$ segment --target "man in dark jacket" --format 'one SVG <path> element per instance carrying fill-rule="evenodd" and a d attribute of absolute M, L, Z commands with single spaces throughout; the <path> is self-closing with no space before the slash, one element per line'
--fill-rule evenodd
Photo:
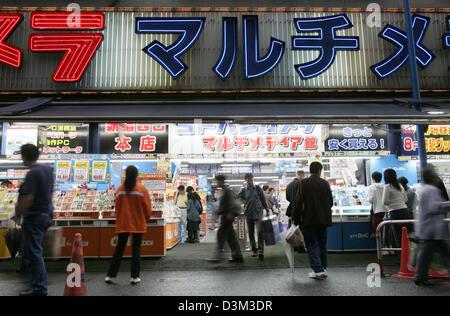
<path fill-rule="evenodd" d="M 236 200 L 234 194 L 229 187 L 225 185 L 226 176 L 222 175 L 218 175 L 214 178 L 216 179 L 217 187 L 221 189 L 218 198 L 218 205 L 217 214 L 220 218 L 220 226 L 217 235 L 217 245 L 215 257 L 208 260 L 212 262 L 218 262 L 222 260 L 222 254 L 221 250 L 224 248 L 225 242 L 228 242 L 232 255 L 230 262 L 242 263 L 243 259 L 239 243 L 236 236 L 233 226 L 234 218 L 241 213 L 242 210 L 240 205 Z"/>
<path fill-rule="evenodd" d="M 264 208 L 266 211 L 266 215 L 269 216 L 270 214 L 269 210 L 263 190 L 259 186 L 254 184 L 253 179 L 253 174 L 247 173 L 245 176 L 246 185 L 240 192 L 238 196 L 240 198 L 245 202 L 244 212 L 246 216 L 248 231 L 251 247 L 252 247 L 253 257 L 258 256 L 259 260 L 264 260 L 264 235 L 262 221 Z M 258 248 L 256 247 L 255 236 L 255 225 L 258 235 Z"/>
<path fill-rule="evenodd" d="M 310 166 L 311 176 L 301 181 L 300 190 L 297 195 L 294 210 L 293 218 L 296 225 L 299 225 L 303 233 L 311 267 L 314 271 L 309 274 L 309 278 L 320 279 L 327 277 L 327 246 L 327 227 L 332 225 L 332 211 L 333 201 L 332 194 L 329 183 L 320 177 L 322 170 L 322 164 L 319 162 L 313 162 Z"/>
<path fill-rule="evenodd" d="M 291 224 L 293 212 L 296 196 L 299 189 L 300 182 L 305 178 L 305 172 L 301 170 L 298 170 L 295 178 L 290 182 L 286 188 L 286 198 L 289 203 L 288 207 L 286 211 L 286 216 L 289 217 L 289 226 L 291 226 Z"/>

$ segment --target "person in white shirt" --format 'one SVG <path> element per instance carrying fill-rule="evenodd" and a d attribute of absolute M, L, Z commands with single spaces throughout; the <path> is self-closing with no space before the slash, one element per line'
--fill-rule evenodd
<path fill-rule="evenodd" d="M 402 186 L 399 183 L 397 179 L 397 175 L 394 169 L 386 169 L 384 172 L 384 177 L 386 185 L 384 188 L 382 200 L 383 204 L 386 208 L 388 212 L 390 220 L 405 220 L 410 219 L 409 214 L 406 203 L 408 201 L 406 193 Z M 392 230 L 394 239 L 393 243 L 394 248 L 401 248 L 401 242 L 402 228 L 403 226 L 407 227 L 409 233 L 412 232 L 412 225 L 404 224 L 406 225 L 392 225 Z"/>
<path fill-rule="evenodd" d="M 382 174 L 379 172 L 373 172 L 372 177 L 373 183 L 369 186 L 368 191 L 368 200 L 372 205 L 373 216 L 372 217 L 372 223 L 374 232 L 378 226 L 383 220 L 386 210 L 382 200 L 383 196 L 383 193 L 385 185 L 381 182 L 382 178 Z"/>

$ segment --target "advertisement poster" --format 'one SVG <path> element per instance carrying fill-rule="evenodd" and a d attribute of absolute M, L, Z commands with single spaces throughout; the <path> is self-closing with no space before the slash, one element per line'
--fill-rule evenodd
<path fill-rule="evenodd" d="M 425 144 L 427 153 L 431 155 L 450 155 L 450 125 L 429 125 L 427 130 L 425 132 Z M 415 125 L 402 125 L 402 156 L 418 156 L 418 144 Z"/>
<path fill-rule="evenodd" d="M 70 182 L 71 180 L 72 161 L 70 160 L 60 160 L 55 162 L 56 166 L 55 170 L 56 174 L 56 182 Z"/>
<path fill-rule="evenodd" d="M 92 160 L 91 165 L 91 178 L 92 182 L 107 182 L 109 179 L 108 168 L 109 170 L 108 161 L 106 160 Z"/>
<path fill-rule="evenodd" d="M 113 154 L 168 154 L 168 125 L 163 125 L 126 123 L 122 124 L 118 123 L 108 123 L 99 125 L 101 130 L 100 135 L 100 149 L 102 153 Z"/>
<path fill-rule="evenodd" d="M 6 134 L 6 138 L 5 155 L 20 155 L 20 149 L 22 145 L 26 144 L 30 144 L 37 145 L 38 126 L 28 125 L 12 125 L 8 124 Z"/>
<path fill-rule="evenodd" d="M 375 154 L 381 152 L 385 152 L 388 150 L 387 139 L 387 131 L 370 125 L 329 125 L 328 136 L 325 140 L 325 155 L 330 156 L 339 155 L 340 152 L 343 155 Z"/>
<path fill-rule="evenodd" d="M 89 182 L 89 161 L 76 161 L 75 160 L 73 169 L 74 169 L 73 181 L 76 182 Z"/>
<path fill-rule="evenodd" d="M 222 154 L 226 156 L 228 154 L 264 154 L 297 153 L 305 155 L 315 152 L 323 152 L 324 148 L 321 138 L 321 125 L 315 125 L 283 124 L 278 125 L 274 124 L 265 124 L 261 125 L 251 124 L 236 124 L 228 122 L 220 124 L 191 124 L 187 123 L 171 125 L 169 133 L 169 153 L 180 155 L 205 154 Z"/>
<path fill-rule="evenodd" d="M 85 153 L 87 150 L 88 126 L 87 124 L 82 125 L 68 124 L 57 124 L 53 125 L 38 125 L 37 145 L 41 153 L 46 154 L 72 153 L 77 154 Z"/>

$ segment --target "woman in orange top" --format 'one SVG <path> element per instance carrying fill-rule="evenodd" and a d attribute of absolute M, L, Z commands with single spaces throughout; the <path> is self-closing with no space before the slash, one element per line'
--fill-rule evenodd
<path fill-rule="evenodd" d="M 131 278 L 131 283 L 134 284 L 141 282 L 140 276 L 140 251 L 143 234 L 147 232 L 147 222 L 151 216 L 151 204 L 149 194 L 147 190 L 141 183 L 137 182 L 138 175 L 138 171 L 135 166 L 129 165 L 126 170 L 126 178 L 124 182 L 115 193 L 116 232 L 118 235 L 118 243 L 105 280 L 106 283 L 112 283 L 112 278 L 116 277 L 119 270 L 120 264 L 130 233 L 133 235 L 132 257 Z"/>

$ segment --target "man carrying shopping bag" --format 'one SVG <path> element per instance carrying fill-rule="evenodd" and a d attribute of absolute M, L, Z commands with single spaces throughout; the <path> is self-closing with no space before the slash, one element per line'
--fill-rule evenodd
<path fill-rule="evenodd" d="M 327 227 L 332 225 L 332 211 L 333 201 L 332 194 L 329 183 L 320 177 L 323 168 L 321 162 L 313 162 L 310 166 L 311 177 L 302 180 L 296 198 L 293 215 L 295 224 L 300 226 L 303 233 L 311 267 L 314 271 L 309 274 L 309 278 L 318 279 L 322 279 L 328 276 L 326 269 L 327 267 Z"/>

